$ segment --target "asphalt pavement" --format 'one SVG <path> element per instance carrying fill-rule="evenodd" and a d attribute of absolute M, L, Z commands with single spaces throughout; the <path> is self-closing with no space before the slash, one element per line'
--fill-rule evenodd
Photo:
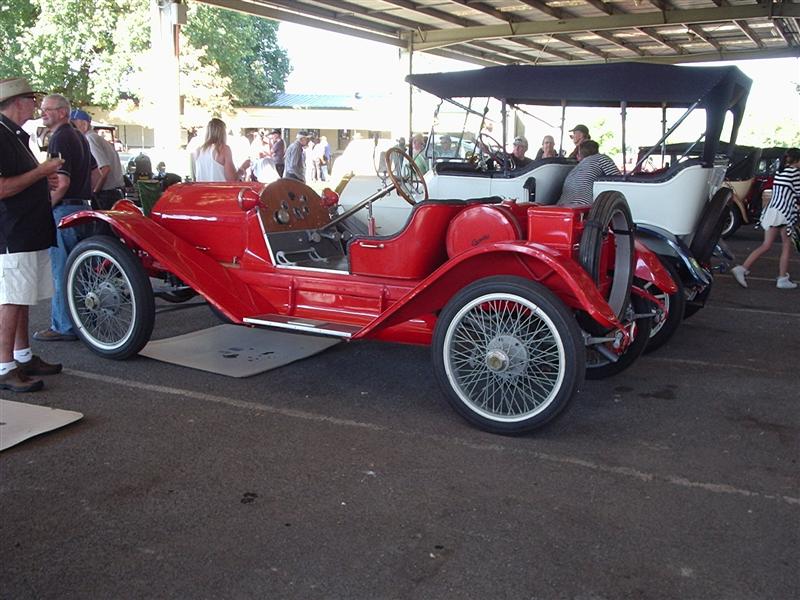
<path fill-rule="evenodd" d="M 435 383 L 428 348 L 369 342 L 343 343 L 312 358 L 251 378 L 232 379 L 138 357 L 121 363 L 100 359 L 79 342 L 34 343 L 34 352 L 65 365 L 65 373 L 47 378 L 45 391 L 20 396 L 0 391 L 0 398 L 83 412 L 83 420 L 0 453 L 0 599 L 50 598 L 496 599 L 749 599 L 792 600 L 800 597 L 800 484 L 798 478 L 800 290 L 776 290 L 777 246 L 753 268 L 749 289 L 741 289 L 728 274 L 719 274 L 707 306 L 685 322 L 668 344 L 612 379 L 586 382 L 570 411 L 550 427 L 523 437 L 499 437 L 471 428 L 449 408 Z M 194 300 L 180 306 L 159 302 L 154 338 L 168 337 L 219 323 L 203 302 Z M 762 234 L 747 227 L 730 240 L 740 259 L 759 242 Z M 47 303 L 32 310 L 32 329 L 47 326 Z M 794 253 L 790 269 L 800 281 L 800 257 Z"/>

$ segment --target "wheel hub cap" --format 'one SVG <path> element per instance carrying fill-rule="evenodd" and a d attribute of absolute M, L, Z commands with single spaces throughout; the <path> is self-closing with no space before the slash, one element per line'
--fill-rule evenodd
<path fill-rule="evenodd" d="M 507 335 L 500 335 L 491 340 L 487 346 L 485 358 L 485 363 L 488 369 L 495 374 L 504 377 L 514 377 L 520 375 L 524 370 L 528 359 L 528 355 L 524 345 L 516 337 Z"/>

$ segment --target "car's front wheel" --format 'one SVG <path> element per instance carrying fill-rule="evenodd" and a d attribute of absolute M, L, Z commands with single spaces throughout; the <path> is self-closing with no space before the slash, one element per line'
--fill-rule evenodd
<path fill-rule="evenodd" d="M 125 359 L 139 352 L 150 339 L 155 319 L 154 299 L 151 284 L 140 262 L 126 246 L 116 239 L 106 236 L 96 236 L 82 241 L 77 245 L 68 258 L 66 269 L 66 290 L 70 316 L 79 337 L 96 353 L 107 358 Z"/>
<path fill-rule="evenodd" d="M 571 401 L 583 379 L 585 367 L 585 352 L 579 330 L 573 316 L 556 296 L 542 285 L 522 278 L 498 276 L 484 279 L 470 285 L 454 296 L 440 314 L 433 336 L 433 364 L 437 379 L 452 407 L 469 422 L 486 431 L 503 434 L 519 434 L 541 427 L 559 415 Z"/>

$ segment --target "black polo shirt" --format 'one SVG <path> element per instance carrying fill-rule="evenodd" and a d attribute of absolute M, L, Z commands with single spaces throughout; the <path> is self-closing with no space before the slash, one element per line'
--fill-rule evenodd
<path fill-rule="evenodd" d="M 75 199 L 90 200 L 92 196 L 90 175 L 92 170 L 97 168 L 97 163 L 91 153 L 89 144 L 84 135 L 70 124 L 68 123 L 57 128 L 51 135 L 48 145 L 48 155 L 61 157 L 65 161 L 57 172 L 70 178 L 70 182 L 63 199 Z"/>
<path fill-rule="evenodd" d="M 48 183 L 46 178 L 42 178 L 16 195 L 0 199 L 0 253 L 34 252 L 56 245 L 56 230 L 50 204 Z M 36 168 L 38 162 L 28 147 L 29 135 L 18 125 L 0 113 L 0 177 L 11 177 L 23 174 Z"/>

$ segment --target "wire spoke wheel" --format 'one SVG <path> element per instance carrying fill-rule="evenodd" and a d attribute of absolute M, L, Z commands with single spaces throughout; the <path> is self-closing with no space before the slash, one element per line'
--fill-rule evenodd
<path fill-rule="evenodd" d="M 554 417 L 572 397 L 580 377 L 575 372 L 576 364 L 583 366 L 583 349 L 580 344 L 574 321 L 562 306 L 553 305 L 561 302 L 545 288 L 524 280 L 518 285 L 513 277 L 484 279 L 515 282 L 510 285 L 500 285 L 494 290 L 486 289 L 486 284 L 469 286 L 454 298 L 441 314 L 434 338 L 434 361 L 439 379 L 455 408 L 470 421 L 487 430 L 502 433 L 517 433 L 538 427 Z"/>
<path fill-rule="evenodd" d="M 80 242 L 68 259 L 66 275 L 67 279 L 67 298 L 71 318 L 80 337 L 96 353 L 112 358 L 125 358 L 138 352 L 149 339 L 154 320 L 154 305 L 152 289 L 141 265 L 127 248 L 118 241 L 110 237 L 98 236 Z"/>

